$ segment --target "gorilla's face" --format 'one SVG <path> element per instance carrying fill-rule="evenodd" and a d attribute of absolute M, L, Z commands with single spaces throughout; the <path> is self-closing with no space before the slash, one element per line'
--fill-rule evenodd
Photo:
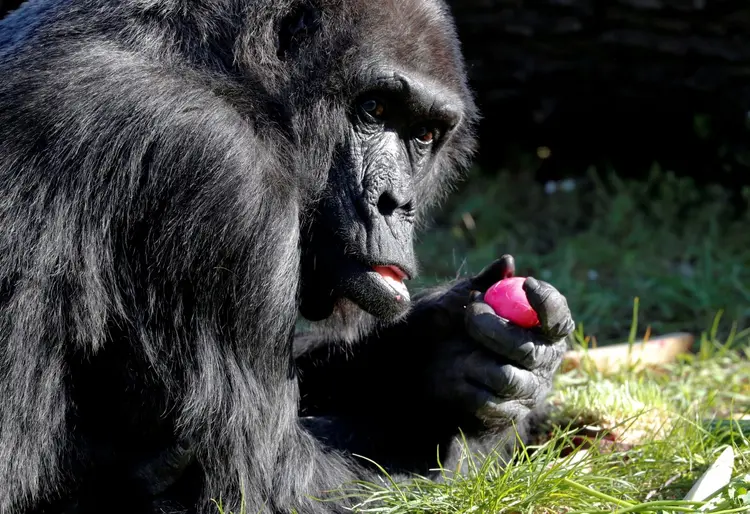
<path fill-rule="evenodd" d="M 417 273 L 413 242 L 415 220 L 420 203 L 419 186 L 421 181 L 429 180 L 433 162 L 461 119 L 460 101 L 448 90 L 408 73 L 392 70 L 383 70 L 380 78 L 354 99 L 347 142 L 338 152 L 329 176 L 326 190 L 318 206 L 316 218 L 305 249 L 302 314 L 310 320 L 322 319 L 330 315 L 337 300 L 348 299 L 372 315 L 382 318 L 395 318 L 409 306 L 410 295 L 405 282 Z"/>
<path fill-rule="evenodd" d="M 443 186 L 444 180 L 456 166 L 457 155 L 472 145 L 468 130 L 473 106 L 465 88 L 463 68 L 450 25 L 441 6 L 434 2 L 400 0 L 385 7 L 365 8 L 358 12 L 364 32 L 340 61 L 355 64 L 355 72 L 335 82 L 347 85 L 347 90 L 336 92 L 345 104 L 346 122 L 339 140 L 334 146 L 324 190 L 303 233 L 301 314 L 310 321 L 327 319 L 333 312 L 360 309 L 382 320 L 393 320 L 408 310 L 410 295 L 406 282 L 418 272 L 413 243 L 415 226 L 419 214 Z"/>

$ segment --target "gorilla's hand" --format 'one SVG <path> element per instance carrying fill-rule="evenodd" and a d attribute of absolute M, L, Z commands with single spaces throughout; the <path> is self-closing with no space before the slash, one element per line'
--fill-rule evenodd
<path fill-rule="evenodd" d="M 523 286 L 530 304 L 538 314 L 540 326 L 529 329 L 521 328 L 496 315 L 491 307 L 483 301 L 483 292 L 497 281 L 514 275 L 514 262 L 512 256 L 503 256 L 475 277 L 460 281 L 446 292 L 427 294 L 416 309 L 414 323 L 418 325 L 430 324 L 429 349 L 424 349 L 428 357 L 424 371 L 425 394 L 433 396 L 433 401 L 478 419 L 488 428 L 503 428 L 521 419 L 532 409 L 539 405 L 550 390 L 553 376 L 560 364 L 566 345 L 565 339 L 575 327 L 565 297 L 549 284 L 529 277 Z M 410 326 L 412 333 L 418 327 Z"/>

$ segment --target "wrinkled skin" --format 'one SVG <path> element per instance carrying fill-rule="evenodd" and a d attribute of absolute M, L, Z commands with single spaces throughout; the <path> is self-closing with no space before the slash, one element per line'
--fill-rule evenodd
<path fill-rule="evenodd" d="M 387 321 L 403 315 L 409 307 L 409 296 L 397 298 L 374 270 L 374 266 L 395 266 L 407 278 L 415 276 L 417 266 L 413 245 L 415 220 L 431 200 L 428 189 L 448 178 L 437 164 L 446 152 L 443 146 L 463 144 L 471 117 L 468 101 L 446 83 L 431 82 L 418 74 L 402 71 L 397 64 L 378 64 L 368 71 L 364 93 L 358 95 L 346 135 L 346 143 L 338 152 L 315 216 L 303 234 L 303 243 L 301 313 L 309 320 L 320 321 L 346 310 L 347 300 L 371 315 Z"/>

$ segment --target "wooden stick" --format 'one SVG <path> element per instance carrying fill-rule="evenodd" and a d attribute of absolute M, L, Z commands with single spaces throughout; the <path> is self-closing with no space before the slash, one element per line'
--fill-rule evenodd
<path fill-rule="evenodd" d="M 623 368 L 632 366 L 636 369 L 667 363 L 674 361 L 678 355 L 689 353 L 696 338 L 690 333 L 671 333 L 645 342 L 639 341 L 631 345 L 624 343 L 584 350 L 569 351 L 564 356 L 562 368 L 566 370 L 579 367 L 585 362 L 594 365 L 600 372 L 613 372 Z"/>

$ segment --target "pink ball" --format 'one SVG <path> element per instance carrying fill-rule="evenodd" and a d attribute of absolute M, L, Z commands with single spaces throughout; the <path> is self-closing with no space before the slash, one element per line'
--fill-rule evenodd
<path fill-rule="evenodd" d="M 492 307 L 496 314 L 523 328 L 530 328 L 540 324 L 537 314 L 528 302 L 526 295 L 523 289 L 523 284 L 527 278 L 523 277 L 511 277 L 513 278 L 504 279 L 496 283 L 488 289 L 484 296 L 484 301 Z"/>

